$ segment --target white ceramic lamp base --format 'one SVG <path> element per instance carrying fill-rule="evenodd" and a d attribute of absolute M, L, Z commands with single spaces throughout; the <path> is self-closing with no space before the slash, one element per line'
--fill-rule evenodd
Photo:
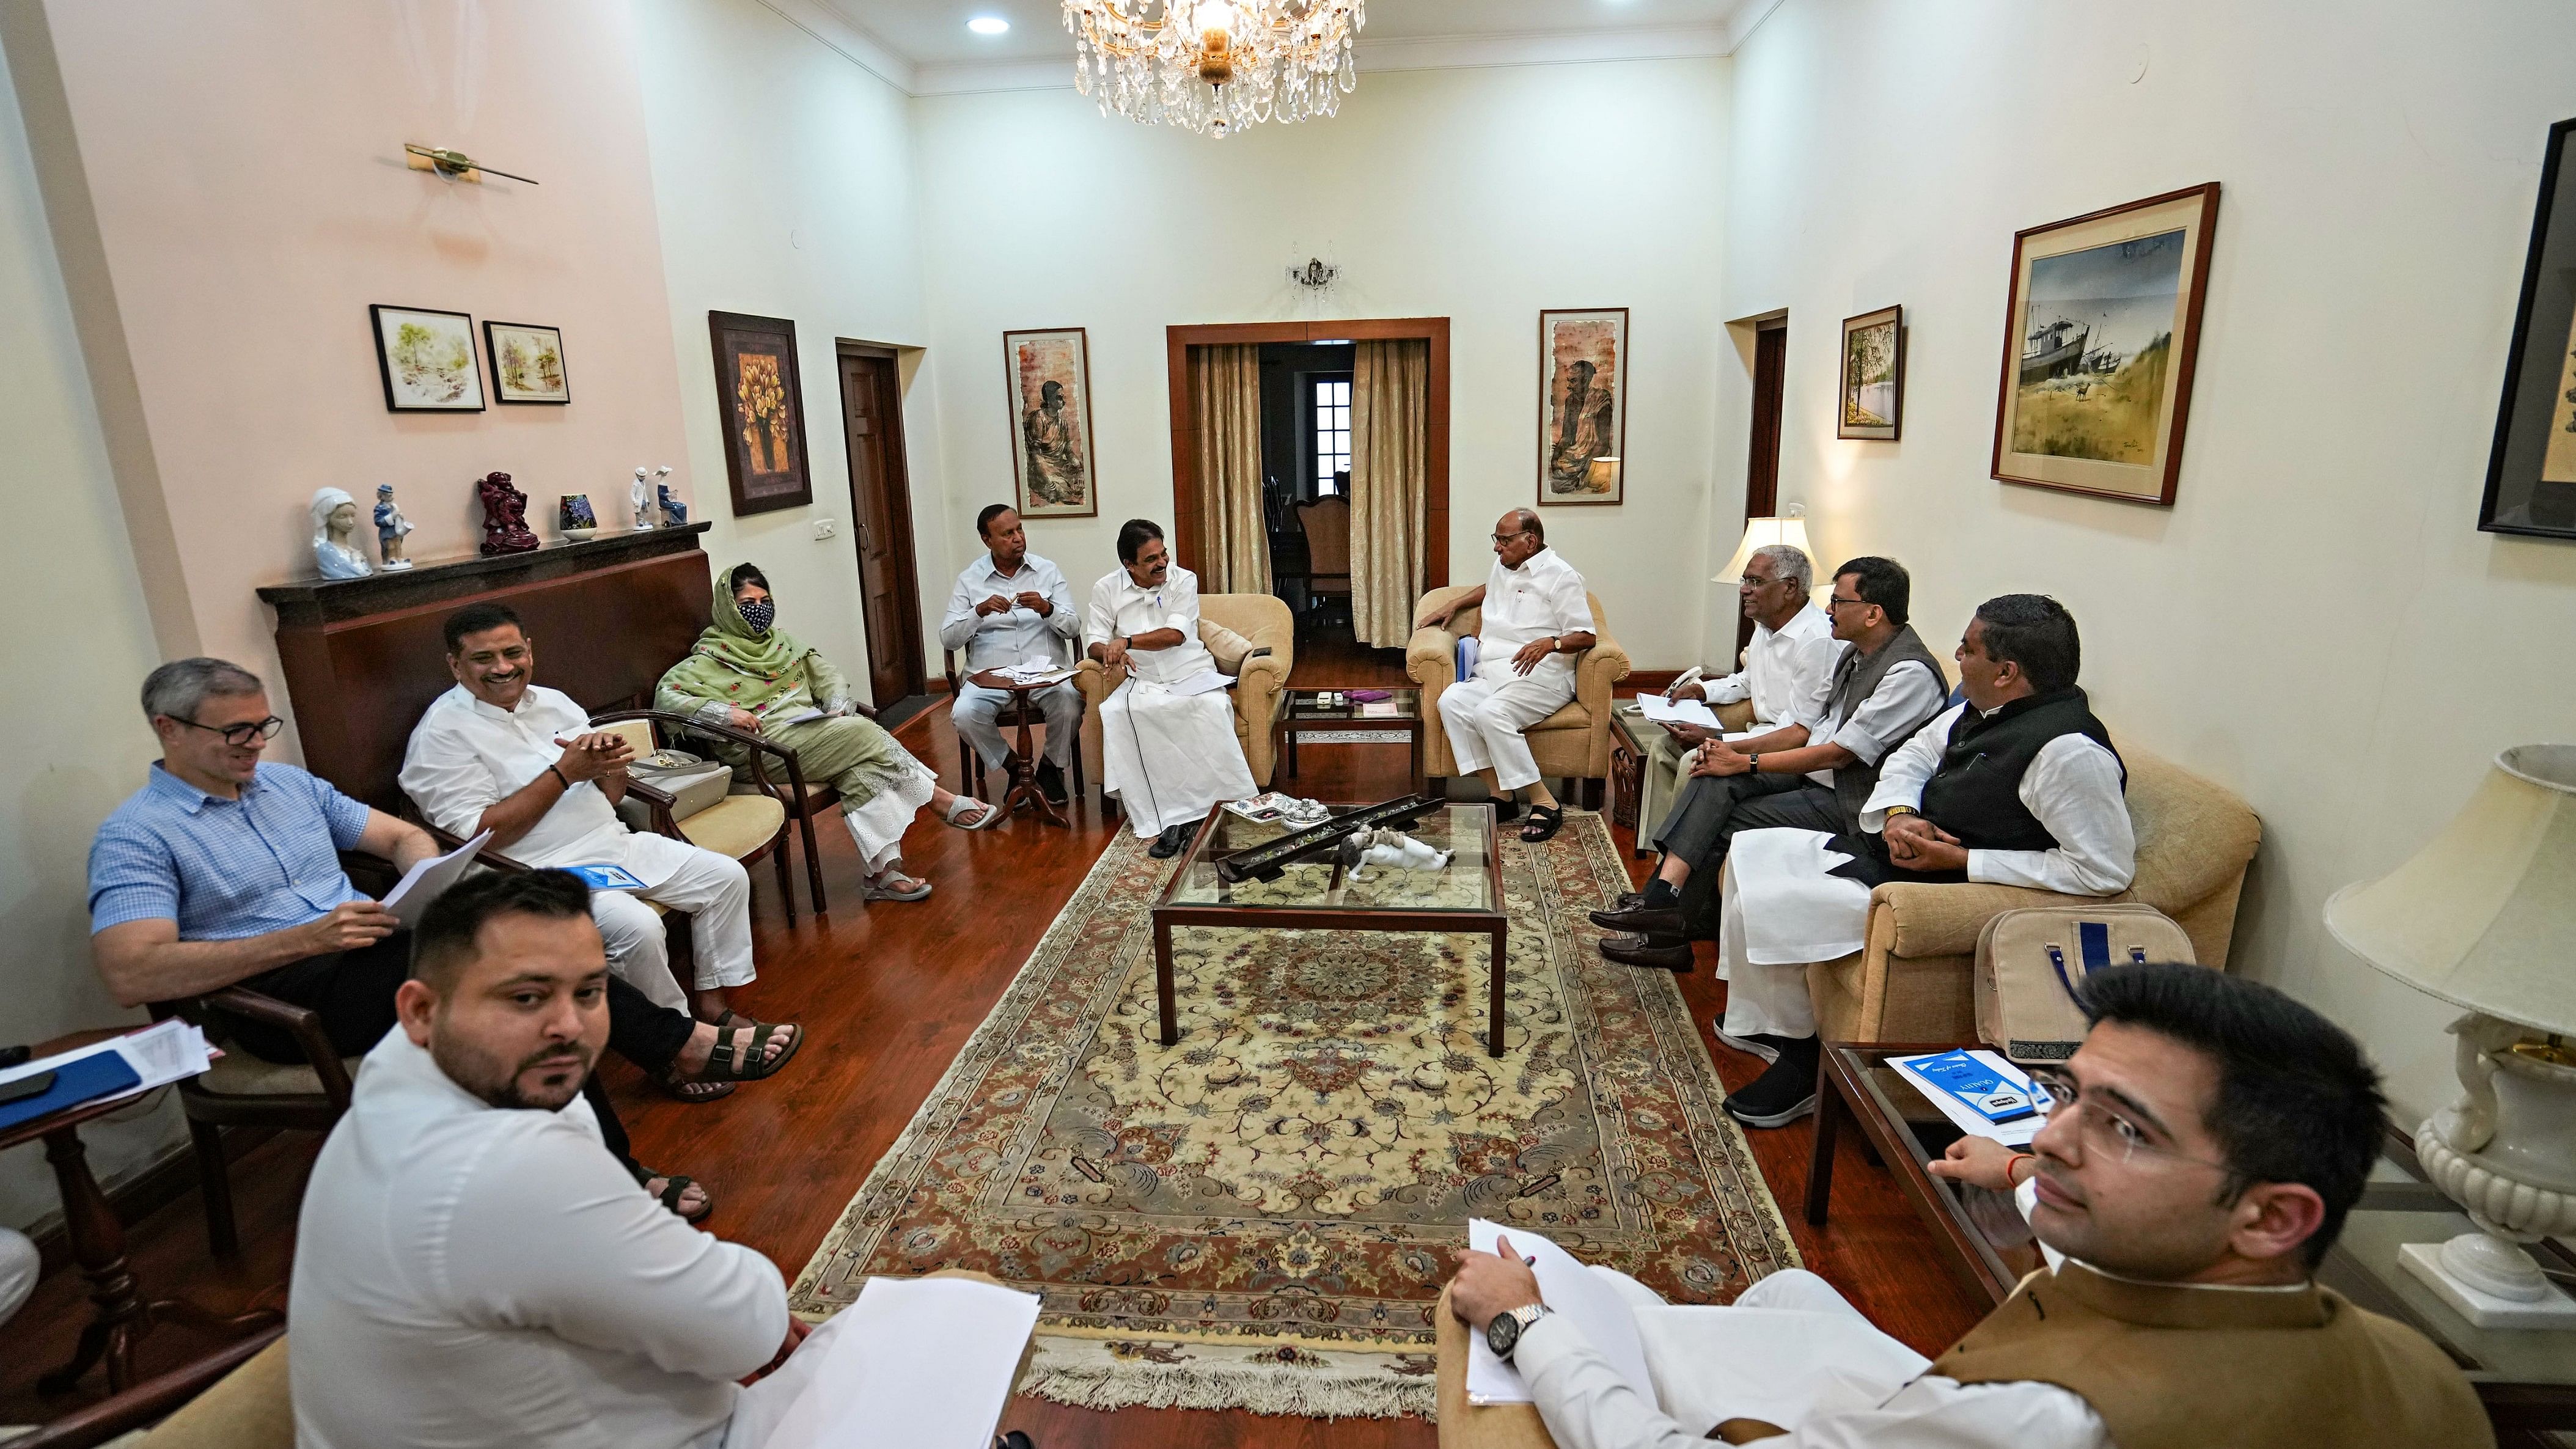
<path fill-rule="evenodd" d="M 2490 1244 L 2504 1246 L 2529 1263 L 2527 1255 L 2503 1240 L 2483 1234 L 2465 1234 L 2448 1244 L 2411 1243 L 2400 1246 L 2400 1258 L 2406 1269 L 2429 1286 L 2475 1327 L 2486 1329 L 2576 1329 L 2576 1299 L 2542 1278 L 2542 1296 L 2534 1302 L 2499 1296 L 2460 1277 L 2445 1264 L 2445 1256 L 2455 1245 Z"/>

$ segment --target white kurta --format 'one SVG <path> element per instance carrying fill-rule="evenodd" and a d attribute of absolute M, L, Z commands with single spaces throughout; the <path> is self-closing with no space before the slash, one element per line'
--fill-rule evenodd
<path fill-rule="evenodd" d="M 1757 728 L 1779 728 L 1798 723 L 1812 729 L 1824 719 L 1836 663 L 1847 644 L 1833 637 L 1830 617 L 1813 603 L 1807 603 L 1777 632 L 1758 622 L 1739 671 L 1704 683 L 1704 695 L 1712 706 L 1750 700 Z"/>
<path fill-rule="evenodd" d="M 1472 674 L 1440 692 L 1437 704 L 1446 741 L 1462 775 L 1493 768 L 1499 788 L 1517 791 L 1541 778 L 1524 732 L 1557 711 L 1573 698 L 1576 685 L 1574 655 L 1558 652 L 1545 657 L 1527 676 L 1513 667 L 1519 650 L 1529 643 L 1593 629 L 1583 578 L 1554 550 L 1545 547 L 1512 570 L 1497 559 L 1489 574 L 1481 607 L 1478 659 Z"/>
<path fill-rule="evenodd" d="M 1096 582 L 1085 620 L 1087 644 L 1171 629 L 1181 632 L 1184 642 L 1167 649 L 1130 652 L 1128 679 L 1101 704 L 1104 789 L 1118 795 L 1139 838 L 1151 838 L 1168 827 L 1196 823 L 1220 802 L 1248 798 L 1257 792 L 1235 731 L 1234 700 L 1225 688 L 1194 695 L 1174 694 L 1172 686 L 1215 672 L 1215 659 L 1200 641 L 1197 579 L 1190 571 L 1173 566 L 1159 588 L 1140 587 L 1122 567 Z"/>

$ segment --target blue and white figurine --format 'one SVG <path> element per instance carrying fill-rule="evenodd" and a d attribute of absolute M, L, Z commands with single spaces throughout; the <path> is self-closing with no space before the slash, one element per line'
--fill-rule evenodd
<path fill-rule="evenodd" d="M 676 528 L 685 526 L 688 522 L 688 506 L 673 493 L 669 484 L 661 482 L 658 486 L 659 505 L 664 515 L 663 527 Z M 660 471 L 666 473 L 670 470 L 666 468 Z"/>
<path fill-rule="evenodd" d="M 324 578 L 343 579 L 366 577 L 374 571 L 364 553 L 351 542 L 358 519 L 358 506 L 350 494 L 337 488 L 325 487 L 316 490 L 308 507 L 312 531 L 312 542 L 317 568 Z"/>
<path fill-rule="evenodd" d="M 413 563 L 405 557 L 404 537 L 414 528 L 400 511 L 394 500 L 394 490 L 392 484 L 378 484 L 372 518 L 378 535 L 383 572 L 411 569 Z"/>

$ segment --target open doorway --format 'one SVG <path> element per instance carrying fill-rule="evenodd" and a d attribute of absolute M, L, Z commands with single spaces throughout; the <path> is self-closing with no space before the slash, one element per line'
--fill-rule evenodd
<path fill-rule="evenodd" d="M 1755 322 L 1751 412 L 1744 516 L 1749 519 L 1771 517 L 1777 513 L 1777 494 L 1788 337 L 1788 317 L 1781 313 Z M 1736 643 L 1729 659 L 1740 659 L 1752 640 L 1753 619 L 1738 614 Z"/>
<path fill-rule="evenodd" d="M 897 361 L 894 349 L 842 341 L 837 349 L 852 504 L 853 542 L 858 557 L 871 698 L 886 726 L 893 727 L 928 703 Z"/>

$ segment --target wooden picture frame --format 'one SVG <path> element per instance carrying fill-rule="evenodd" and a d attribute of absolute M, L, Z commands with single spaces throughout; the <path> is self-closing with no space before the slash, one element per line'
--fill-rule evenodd
<path fill-rule="evenodd" d="M 1015 507 L 1023 519 L 1095 517 L 1099 512 L 1086 329 L 1079 327 L 1009 330 L 1003 334 Z"/>
<path fill-rule="evenodd" d="M 1624 437 L 1629 351 L 1629 308 L 1542 310 L 1539 317 L 1540 373 L 1537 503 L 1542 506 L 1616 506 L 1624 501 Z"/>
<path fill-rule="evenodd" d="M 808 505 L 813 501 L 795 331 L 793 320 L 711 311 L 709 317 L 720 424 L 733 512 L 742 516 Z"/>
<path fill-rule="evenodd" d="M 513 405 L 568 405 L 570 397 L 560 329 L 552 326 L 485 320 L 482 325 L 493 385 L 493 401 Z"/>
<path fill-rule="evenodd" d="M 1990 475 L 1996 480 L 2160 506 L 2174 502 L 2195 371 L 2221 187 L 2213 181 L 2019 232 L 2015 234 Z"/>
<path fill-rule="evenodd" d="M 1903 309 L 1900 304 L 1846 318 L 1842 324 L 1838 363 L 1836 434 L 1837 439 L 1894 442 L 1900 438 L 1903 397 Z"/>
<path fill-rule="evenodd" d="M 485 392 L 471 317 L 468 313 L 371 303 L 369 312 L 386 408 L 392 412 L 478 412 L 486 409 Z"/>
<path fill-rule="evenodd" d="M 2576 118 L 2550 127 L 2537 203 L 2478 522 L 2481 531 L 2576 541 L 2576 164 Z"/>

